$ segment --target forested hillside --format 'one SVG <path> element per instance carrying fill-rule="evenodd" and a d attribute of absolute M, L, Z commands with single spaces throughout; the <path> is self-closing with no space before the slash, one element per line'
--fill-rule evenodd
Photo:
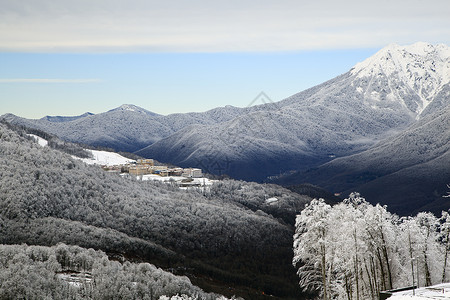
<path fill-rule="evenodd" d="M 147 263 L 136 263 L 111 261 L 104 252 L 61 244 L 52 247 L 19 245 L 0 245 L 0 299 L 7 299 L 119 299 L 159 299 L 178 295 L 182 295 L 189 299 L 216 299 L 225 300 L 226 298 L 219 295 L 207 294 L 197 287 L 192 285 L 188 278 L 174 275 Z"/>
<path fill-rule="evenodd" d="M 391 211 L 403 215 L 409 215 L 424 211 L 431 211 L 436 214 L 449 209 L 450 204 L 441 197 L 446 191 L 446 186 L 450 181 L 450 105 L 424 117 L 403 131 L 358 154 L 335 159 L 319 167 L 303 172 L 294 173 L 276 180 L 277 183 L 287 185 L 305 182 L 310 182 L 325 188 L 331 192 L 342 193 L 344 197 L 355 190 L 366 196 L 367 200 L 374 204 L 379 203 L 388 205 Z"/>
<path fill-rule="evenodd" d="M 23 131 L 10 129 L 7 124 L 0 124 L 0 244 L 19 244 L 54 245 L 60 242 L 98 249 L 111 253 L 117 253 L 129 258 L 145 261 L 189 275 L 194 283 L 209 289 L 221 291 L 224 286 L 230 286 L 229 294 L 248 294 L 255 298 L 263 292 L 283 297 L 299 297 L 294 270 L 291 265 L 293 226 L 293 217 L 310 199 L 272 185 L 261 185 L 232 181 L 226 182 L 213 188 L 206 194 L 201 190 L 183 191 L 174 186 L 155 182 L 143 182 L 107 173 L 96 167 L 86 165 L 61 152 L 42 146 L 29 139 Z M 277 197 L 277 202 L 268 203 L 266 199 Z M 248 287 L 244 293 L 242 286 Z"/>

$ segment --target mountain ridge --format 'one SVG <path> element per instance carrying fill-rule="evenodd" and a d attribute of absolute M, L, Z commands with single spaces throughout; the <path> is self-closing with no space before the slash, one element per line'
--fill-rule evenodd
<path fill-rule="evenodd" d="M 302 170 L 322 164 L 335 156 L 347 156 L 367 149 L 382 140 L 404 129 L 422 117 L 435 112 L 449 104 L 450 94 L 449 70 L 450 66 L 448 46 L 417 43 L 410 46 L 389 45 L 355 66 L 347 72 L 323 83 L 275 103 L 268 103 L 242 108 L 228 106 L 217 108 L 201 113 L 172 114 L 167 116 L 143 113 L 148 111 L 132 105 L 125 105 L 101 114 L 58 124 L 9 117 L 10 121 L 50 132 L 71 141 L 109 147 L 119 151 L 135 152 L 143 156 L 183 166 L 196 166 L 205 168 L 215 173 L 224 173 L 239 179 L 263 181 L 266 177 L 292 170 Z M 230 168 L 230 160 L 235 164 Z"/>
<path fill-rule="evenodd" d="M 76 116 L 48 116 L 50 115 L 45 116 L 42 118 L 40 119 L 45 120 L 51 122 L 66 122 L 75 120 L 87 117 L 92 116 L 95 114 L 88 112 L 84 113 L 84 114 Z"/>
<path fill-rule="evenodd" d="M 381 49 L 378 53 L 357 65 L 348 72 L 279 102 L 265 105 L 264 109 L 251 111 L 227 122 L 214 124 L 203 127 L 189 127 L 136 152 L 141 155 L 162 160 L 173 159 L 173 163 L 183 165 L 204 165 L 205 161 L 213 161 L 214 164 L 227 165 L 227 159 L 235 159 L 236 168 L 225 170 L 230 176 L 246 180 L 264 180 L 264 175 L 269 176 L 292 169 L 306 169 L 315 164 L 326 162 L 328 156 L 345 156 L 365 150 L 380 141 L 406 128 L 415 121 L 444 107 L 449 104 L 450 87 L 445 73 L 449 64 L 448 47 L 440 45 L 442 56 L 431 55 L 437 51 L 423 51 L 423 55 L 406 52 L 407 47 L 391 46 Z M 410 87 L 398 71 L 380 72 L 379 65 L 387 66 L 399 64 L 391 58 L 387 63 L 382 60 L 386 53 L 404 59 L 398 69 L 403 70 L 401 66 L 409 66 L 405 72 L 416 78 L 426 75 L 433 79 L 430 90 L 426 92 L 429 97 L 425 106 L 421 96 L 425 95 L 423 84 Z M 417 53 L 419 46 L 433 48 L 435 46 L 423 43 L 411 47 Z M 244 173 L 243 169 L 255 169 L 252 174 Z M 425 69 L 422 75 L 416 74 L 415 69 Z M 266 166 L 268 160 L 279 165 L 275 166 Z M 375 67 L 369 67 L 362 69 L 366 65 Z"/>
<path fill-rule="evenodd" d="M 96 114 L 87 113 L 76 117 L 46 117 L 39 119 L 27 119 L 11 114 L 2 115 L 1 118 L 11 123 L 41 130 L 58 136 L 68 141 L 91 145 L 111 148 L 117 151 L 121 151 L 134 152 L 170 135 L 183 127 L 193 124 L 209 124 L 230 119 L 242 113 L 243 109 L 230 106 L 212 109 L 203 113 L 177 113 L 164 116 L 147 110 L 138 106 L 129 104 L 125 104 L 118 107 L 102 113 Z"/>

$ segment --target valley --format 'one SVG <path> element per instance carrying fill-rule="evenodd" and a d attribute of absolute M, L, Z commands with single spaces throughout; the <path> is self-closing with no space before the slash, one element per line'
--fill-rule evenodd
<path fill-rule="evenodd" d="M 9 114 L 1 117 L 6 121 L 51 133 L 67 141 L 111 148 L 117 151 L 133 152 L 142 157 L 154 159 L 184 168 L 200 168 L 206 173 L 249 181 L 278 183 L 287 186 L 306 183 L 313 183 L 345 196 L 356 190 L 366 192 L 369 201 L 378 202 L 401 207 L 410 197 L 425 199 L 423 204 L 435 201 L 429 208 L 436 212 L 447 207 L 440 199 L 446 183 L 450 181 L 447 167 L 434 169 L 434 175 L 440 179 L 425 182 L 422 189 L 420 176 L 408 176 L 421 173 L 405 171 L 399 177 L 410 178 L 399 187 L 387 190 L 386 201 L 376 191 L 387 184 L 377 177 L 399 170 L 397 160 L 411 162 L 401 163 L 403 168 L 437 158 L 435 152 L 424 150 L 418 156 L 405 149 L 415 142 L 397 138 L 427 118 L 431 119 L 448 111 L 450 92 L 450 82 L 449 47 L 441 44 L 416 43 L 408 46 L 388 45 L 344 74 L 278 102 L 266 101 L 262 104 L 241 108 L 230 106 L 220 107 L 201 113 L 159 115 L 139 107 L 127 104 L 98 115 L 87 113 L 77 117 L 46 117 L 36 120 L 22 118 Z M 393 160 L 392 166 L 385 164 L 378 165 L 375 170 L 369 166 L 357 172 L 350 172 L 349 168 L 337 167 L 345 176 L 345 181 L 328 180 L 328 171 L 319 171 L 322 175 L 318 178 L 316 169 L 327 170 L 329 164 L 335 164 L 360 153 L 370 153 L 373 149 L 382 156 L 387 157 L 394 150 L 378 146 L 394 139 L 398 143 L 409 143 L 395 146 L 405 150 Z M 448 139 L 448 123 L 424 122 L 422 129 L 432 135 L 436 129 L 442 141 Z M 397 212 L 407 214 L 421 209 L 422 204 L 417 203 L 409 209 L 393 208 Z M 448 161 L 448 148 L 439 148 L 442 161 L 438 166 L 445 166 Z"/>

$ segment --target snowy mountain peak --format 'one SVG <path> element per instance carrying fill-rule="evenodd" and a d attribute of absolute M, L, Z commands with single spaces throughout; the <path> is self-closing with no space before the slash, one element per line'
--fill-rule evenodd
<path fill-rule="evenodd" d="M 400 46 L 396 44 L 391 44 L 383 48 L 374 55 L 356 65 L 352 70 L 352 74 L 356 74 L 360 77 L 371 75 L 375 71 L 384 71 L 388 75 L 398 71 L 407 71 L 412 68 L 424 67 L 425 69 L 429 69 L 438 75 L 442 76 L 445 64 L 449 62 L 450 56 L 450 47 L 444 44 L 434 45 L 422 42 L 419 42 L 414 44 L 406 46 Z M 432 66 L 436 66 L 438 68 L 432 68 Z M 445 78 L 449 80 L 450 78 Z"/>
<path fill-rule="evenodd" d="M 117 111 L 129 111 L 134 112 L 141 113 L 149 115 L 158 115 L 155 113 L 151 112 L 147 110 L 132 104 L 124 104 L 119 107 L 111 110 L 110 111 L 110 112 Z"/>
<path fill-rule="evenodd" d="M 375 93 L 385 92 L 387 99 L 403 101 L 405 97 L 416 98 L 414 101 L 404 102 L 402 104 L 418 116 L 420 115 L 442 89 L 444 85 L 450 83 L 450 48 L 446 45 L 441 44 L 437 45 L 421 42 L 406 46 L 400 46 L 395 44 L 391 44 L 377 52 L 376 54 L 362 62 L 357 64 L 350 72 L 356 79 L 360 79 L 370 84 L 365 86 L 366 90 L 362 87 L 359 91 L 371 96 Z M 373 89 L 377 84 L 378 90 Z"/>

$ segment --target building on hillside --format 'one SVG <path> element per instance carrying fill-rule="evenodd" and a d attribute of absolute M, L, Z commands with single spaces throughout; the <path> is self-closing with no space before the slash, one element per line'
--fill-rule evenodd
<path fill-rule="evenodd" d="M 150 166 L 154 166 L 154 160 L 152 159 L 138 159 L 137 162 L 137 164 L 141 165 Z"/>
<path fill-rule="evenodd" d="M 168 166 L 150 166 L 149 168 L 152 172 L 156 174 L 156 171 L 167 170 L 168 168 Z"/>
<path fill-rule="evenodd" d="M 172 168 L 168 169 L 168 175 L 171 176 L 182 176 L 183 172 L 183 169 L 181 168 Z"/>
<path fill-rule="evenodd" d="M 142 175 L 146 175 L 151 173 L 151 172 L 148 167 L 147 167 L 143 165 L 134 165 L 129 167 L 129 174 L 137 176 Z"/>
<path fill-rule="evenodd" d="M 163 177 L 167 177 L 169 175 L 169 171 L 166 169 L 157 169 L 159 170 L 155 170 L 154 169 L 153 174 L 155 174 L 159 175 Z"/>
<path fill-rule="evenodd" d="M 187 169 L 183 169 L 183 171 L 182 176 L 185 177 L 196 178 L 200 178 L 204 175 L 202 175 L 202 170 L 197 168 L 185 168 Z"/>

